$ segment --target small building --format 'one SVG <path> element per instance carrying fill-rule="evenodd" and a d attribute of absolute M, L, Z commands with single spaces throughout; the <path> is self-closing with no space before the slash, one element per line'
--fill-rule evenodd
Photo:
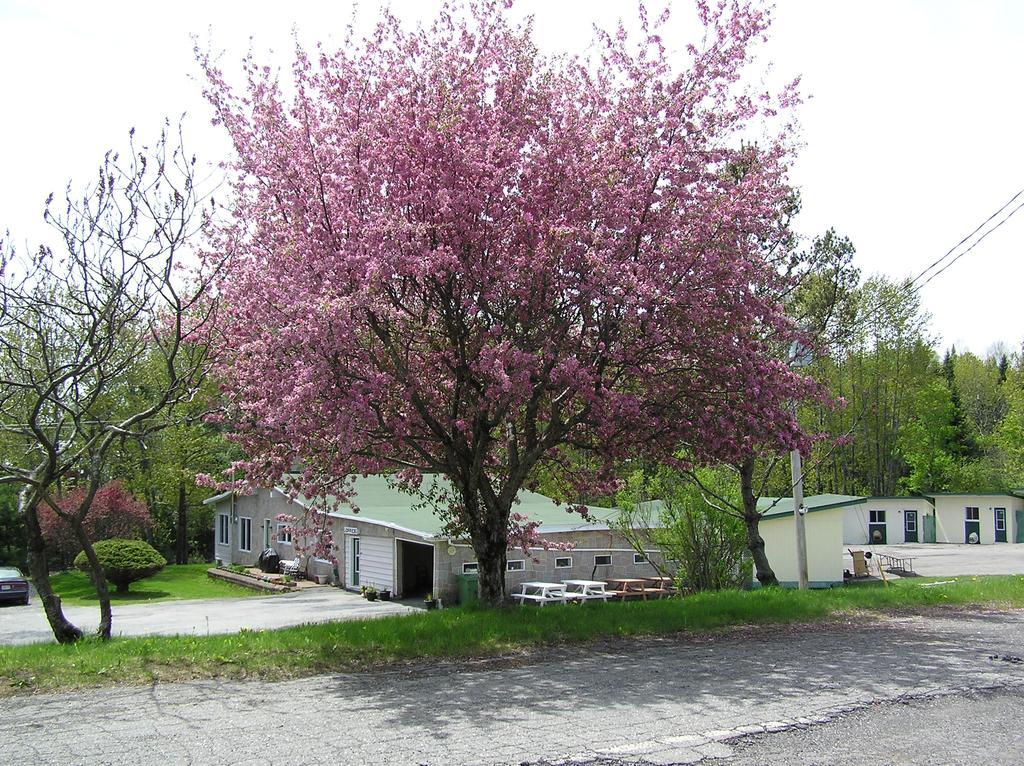
<path fill-rule="evenodd" d="M 934 506 L 929 498 L 921 496 L 900 496 L 882 497 L 874 496 L 861 498 L 861 502 L 848 505 L 844 520 L 843 542 L 849 545 L 892 544 L 936 541 Z"/>
<path fill-rule="evenodd" d="M 351 502 L 339 503 L 329 497 L 328 521 L 333 534 L 335 563 L 319 560 L 310 561 L 309 572 L 328 576 L 333 582 L 353 591 L 367 585 L 390 590 L 399 599 L 431 593 L 449 603 L 455 602 L 460 576 L 475 575 L 479 564 L 468 540 L 447 536 L 443 522 L 422 497 L 399 490 L 383 475 L 356 478 Z M 549 542 L 572 544 L 572 550 L 532 548 L 527 555 L 519 549 L 509 549 L 505 588 L 511 593 L 522 582 L 655 576 L 656 570 L 647 558 L 659 555 L 653 549 L 639 554 L 614 527 L 617 509 L 588 507 L 589 521 L 544 495 L 523 490 L 512 510 L 540 523 L 538 533 Z M 273 487 L 245 497 L 228 491 L 205 501 L 214 507 L 215 559 L 225 564 L 255 565 L 262 550 L 273 547 L 284 560 L 296 556 L 286 524 L 275 519 L 279 513 L 301 516 L 309 499 L 301 497 L 291 501 L 282 487 Z M 441 477 L 424 476 L 427 489 L 446 483 Z"/>
<path fill-rule="evenodd" d="M 851 503 L 845 514 L 843 540 L 848 545 L 919 543 L 995 544 L 1024 542 L 1024 491 L 957 493 L 929 493 L 915 496 L 865 497 L 858 503 Z"/>
<path fill-rule="evenodd" d="M 843 572 L 844 525 L 847 514 L 864 502 L 864 498 L 856 496 L 825 494 L 806 497 L 804 501 L 806 512 L 804 516 L 808 565 L 808 579 L 811 588 L 824 588 L 844 583 Z M 765 542 L 766 554 L 780 584 L 786 587 L 796 587 L 799 581 L 797 561 L 793 498 L 760 498 L 758 508 L 763 515 L 759 525 L 760 533 Z"/>
<path fill-rule="evenodd" d="M 961 493 L 928 493 L 928 499 L 934 506 L 935 526 L 935 538 L 936 542 L 989 544 L 1024 542 L 1024 491 L 1003 492 L 984 492 L 971 494 Z"/>

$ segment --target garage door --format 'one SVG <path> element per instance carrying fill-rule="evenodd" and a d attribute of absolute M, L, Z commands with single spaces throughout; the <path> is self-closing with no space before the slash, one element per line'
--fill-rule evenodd
<path fill-rule="evenodd" d="M 359 585 L 372 585 L 379 590 L 386 589 L 394 591 L 393 573 L 394 569 L 394 543 L 392 539 L 361 536 L 360 540 L 359 559 Z"/>

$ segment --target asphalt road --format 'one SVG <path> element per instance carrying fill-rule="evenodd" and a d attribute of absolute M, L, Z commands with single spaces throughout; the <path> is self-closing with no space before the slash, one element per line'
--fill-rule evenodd
<path fill-rule="evenodd" d="M 246 598 L 168 601 L 146 604 L 114 604 L 113 609 L 113 634 L 122 636 L 235 633 L 244 628 L 255 630 L 280 628 L 307 623 L 375 617 L 410 612 L 415 608 L 396 602 L 368 602 L 356 594 L 331 587 L 320 587 L 287 594 Z M 27 606 L 0 605 L 0 645 L 54 641 L 40 601 L 37 597 Z M 95 631 L 99 621 L 98 607 L 80 607 L 66 606 L 64 612 L 70 620 L 88 633 Z"/>
<path fill-rule="evenodd" d="M 776 764 L 791 766 L 818 766 L 822 764 L 842 764 L 846 766 L 881 766 L 887 764 L 927 764 L 931 766 L 989 764 L 1019 764 L 1024 758 L 1024 732 L 1016 723 L 1024 712 L 1024 690 L 1018 688 L 936 697 L 876 706 L 840 717 L 824 725 L 772 735 L 764 735 L 736 744 L 731 757 L 707 761 L 707 766 L 772 766 Z"/>
<path fill-rule="evenodd" d="M 829 625 L 796 631 L 744 632 L 711 639 L 618 640 L 598 647 L 569 647 L 514 659 L 478 663 L 418 665 L 386 672 L 333 675 L 275 683 L 214 681 L 31 696 L 5 701 L 0 726 L 5 760 L 12 763 L 145 764 L 409 764 L 690 763 L 727 756 L 739 763 L 790 763 L 764 748 L 791 741 L 788 751 L 805 758 L 792 763 L 860 763 L 845 757 L 846 748 L 864 744 L 852 721 L 887 710 L 890 701 L 918 699 L 938 744 L 971 726 L 969 715 L 985 719 L 1006 702 L 1001 718 L 1006 728 L 1018 728 L 1024 678 L 1024 613 L 975 612 L 955 615 L 881 619 L 865 625 Z M 863 762 L 912 764 L 961 763 L 962 749 L 941 760 L 920 752 Z M 816 761 L 813 752 L 846 725 L 847 745 Z M 1020 747 L 995 749 L 983 763 L 1019 763 Z M 972 695 L 984 689 L 1003 690 L 978 706 Z M 900 729 L 898 715 L 894 723 L 873 719 L 873 726 Z"/>
<path fill-rule="evenodd" d="M 936 577 L 971 575 L 989 575 L 1024 574 L 1024 545 L 980 545 L 907 543 L 896 545 L 881 545 L 849 544 L 843 546 L 844 568 L 852 571 L 853 567 L 849 549 L 866 550 L 901 558 L 912 557 L 915 572 L 921 576 Z M 876 573 L 872 565 L 872 574 Z"/>

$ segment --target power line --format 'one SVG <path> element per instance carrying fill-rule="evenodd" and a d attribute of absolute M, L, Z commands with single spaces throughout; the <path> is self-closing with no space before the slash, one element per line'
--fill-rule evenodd
<path fill-rule="evenodd" d="M 914 284 L 948 258 L 1018 199 L 1024 194 L 1024 187 L 998 209 L 988 216 L 985 220 L 938 259 L 930 264 L 915 277 L 906 281 L 899 293 L 886 298 L 880 297 L 878 301 L 866 308 L 864 313 L 855 322 L 855 327 L 862 327 L 882 310 L 893 307 L 899 301 L 916 295 L 931 281 L 975 248 L 992 233 L 1003 225 L 1024 206 L 1024 200 L 1010 211 L 1003 219 L 986 231 L 965 250 L 961 252 L 919 284 Z"/>
<path fill-rule="evenodd" d="M 1003 225 L 1016 213 L 1024 206 L 1024 202 L 1022 202 L 997 224 L 988 230 L 969 247 L 951 260 L 917 287 L 913 291 L 918 292 L 931 281 L 938 276 L 964 256 L 968 254 L 991 234 Z M 1010 202 L 1011 202 L 1024 192 L 1022 189 Z M 1000 209 L 1005 209 L 1006 205 Z"/>
<path fill-rule="evenodd" d="M 962 245 L 970 239 L 987 224 L 1013 203 L 1017 198 L 1024 194 L 1024 189 L 1021 189 L 1009 200 L 980 224 L 975 229 L 956 244 L 941 257 L 931 264 L 909 282 L 912 284 L 916 282 L 922 277 L 948 257 Z M 1019 207 L 1009 214 L 1012 216 Z M 935 276 L 935 275 L 925 282 L 925 284 Z M 982 237 L 983 240 L 987 234 Z"/>

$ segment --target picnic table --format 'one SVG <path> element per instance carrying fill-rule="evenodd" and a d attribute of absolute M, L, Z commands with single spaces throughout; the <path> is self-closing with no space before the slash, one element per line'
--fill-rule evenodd
<path fill-rule="evenodd" d="M 623 600 L 630 598 L 638 598 L 647 599 L 648 591 L 646 580 L 637 578 L 612 578 L 605 581 L 609 588 L 609 592 L 614 596 Z"/>
<path fill-rule="evenodd" d="M 566 586 L 561 583 L 539 582 L 524 582 L 520 584 L 521 589 L 519 593 L 512 594 L 512 598 L 516 599 L 522 604 L 531 601 L 543 606 L 547 603 L 551 602 L 564 603 L 566 596 Z"/>
<path fill-rule="evenodd" d="M 563 583 L 566 587 L 565 596 L 566 600 L 584 602 L 588 600 L 599 600 L 606 601 L 615 596 L 606 590 L 606 584 L 604 581 L 584 580 L 564 580 Z"/>
<path fill-rule="evenodd" d="M 654 576 L 643 579 L 652 586 L 647 591 L 654 591 L 657 595 L 662 596 L 670 595 L 676 592 L 674 578 L 665 576 Z"/>

